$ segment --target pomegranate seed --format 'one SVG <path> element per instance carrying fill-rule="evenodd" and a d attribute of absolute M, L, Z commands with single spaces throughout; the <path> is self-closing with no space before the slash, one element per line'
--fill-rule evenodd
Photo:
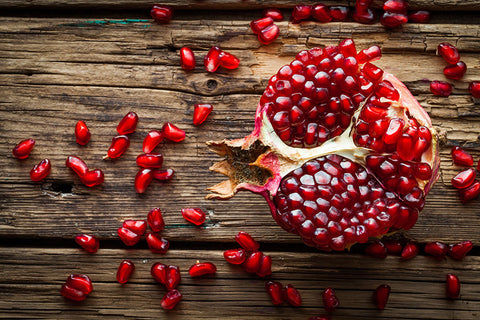
<path fill-rule="evenodd" d="M 432 170 L 430 166 L 426 163 L 419 163 L 414 166 L 414 174 L 418 179 L 425 180 L 429 180 L 432 176 Z"/>
<path fill-rule="evenodd" d="M 413 242 L 408 242 L 404 247 L 401 253 L 401 258 L 404 260 L 408 260 L 413 258 L 418 255 L 419 251 L 419 248 L 417 244 Z"/>
<path fill-rule="evenodd" d="M 342 6 L 332 6 L 328 9 L 330 9 L 330 14 L 332 18 L 333 21 L 345 21 L 348 15 L 348 7 Z"/>
<path fill-rule="evenodd" d="M 451 151 L 452 159 L 455 165 L 462 166 L 473 166 L 473 157 L 467 152 L 463 149 L 457 146 L 454 146 Z"/>
<path fill-rule="evenodd" d="M 440 260 L 444 259 L 448 251 L 448 246 L 441 242 L 434 242 L 426 244 L 424 251 L 428 254 Z"/>
<path fill-rule="evenodd" d="M 453 299 L 458 299 L 460 294 L 460 283 L 459 279 L 456 275 L 449 273 L 446 276 L 446 294 L 448 298 Z"/>
<path fill-rule="evenodd" d="M 155 148 L 158 144 L 162 142 L 164 137 L 163 136 L 161 132 L 157 130 L 153 130 L 148 133 L 143 142 L 143 152 L 146 153 L 151 153 Z"/>
<path fill-rule="evenodd" d="M 451 258 L 458 260 L 462 260 L 466 255 L 473 247 L 473 243 L 470 241 L 463 241 L 453 245 L 450 245 L 448 253 Z"/>
<path fill-rule="evenodd" d="M 146 231 L 147 226 L 147 222 L 144 220 L 136 220 L 126 219 L 128 220 L 124 220 L 122 227 L 126 228 L 139 235 L 139 236 L 143 235 Z"/>
<path fill-rule="evenodd" d="M 116 276 L 116 280 L 121 284 L 124 284 L 128 282 L 135 269 L 135 266 L 133 262 L 129 260 L 123 260 L 120 264 L 118 268 Z"/>
<path fill-rule="evenodd" d="M 161 167 L 163 163 L 163 157 L 161 154 L 157 153 L 150 153 L 146 154 L 142 154 L 137 156 L 136 161 L 137 165 L 144 168 L 161 168 Z"/>
<path fill-rule="evenodd" d="M 80 120 L 81 121 L 78 121 L 75 127 L 75 132 L 76 142 L 81 145 L 85 145 L 89 142 L 91 135 L 91 134 L 85 122 Z"/>
<path fill-rule="evenodd" d="M 259 271 L 261 264 L 263 260 L 263 253 L 259 251 L 255 251 L 257 252 L 254 252 L 249 256 L 246 259 L 242 266 L 243 266 L 244 270 L 249 273 L 255 273 Z"/>
<path fill-rule="evenodd" d="M 142 168 L 144 169 L 139 170 L 136 175 L 135 178 L 135 189 L 137 193 L 145 193 L 146 189 L 152 181 L 153 179 L 153 173 L 152 169 Z"/>
<path fill-rule="evenodd" d="M 465 203 L 478 197 L 480 193 L 480 183 L 479 181 L 475 181 L 472 185 L 466 188 L 462 189 L 461 188 L 459 194 L 461 202 Z"/>
<path fill-rule="evenodd" d="M 290 20 L 293 24 L 297 24 L 301 22 L 300 21 L 309 19 L 311 17 L 312 13 L 312 6 L 308 5 L 296 5 L 293 10 Z"/>
<path fill-rule="evenodd" d="M 273 304 L 275 305 L 279 305 L 283 303 L 285 299 L 285 295 L 284 290 L 282 284 L 276 281 L 266 281 L 265 286 L 266 290 L 270 297 Z"/>
<path fill-rule="evenodd" d="M 82 301 L 86 299 L 87 295 L 83 292 L 82 291 L 75 288 L 69 286 L 65 284 L 63 284 L 60 291 L 61 295 L 68 299 L 76 301 Z"/>
<path fill-rule="evenodd" d="M 454 177 L 451 180 L 452 185 L 457 189 L 461 189 L 466 188 L 473 184 L 475 180 L 476 175 L 476 171 L 472 168 L 469 168 L 459 173 Z"/>
<path fill-rule="evenodd" d="M 168 251 L 169 247 L 169 243 L 170 244 L 168 240 L 153 233 L 147 233 L 146 240 L 147 244 L 149 248 L 153 253 L 157 253 L 164 254 Z"/>
<path fill-rule="evenodd" d="M 165 225 L 165 223 L 160 208 L 155 208 L 150 210 L 147 216 L 147 220 L 149 225 L 153 232 L 160 232 L 164 229 Z"/>
<path fill-rule="evenodd" d="M 223 255 L 226 261 L 231 264 L 239 265 L 243 263 L 245 261 L 246 257 L 246 253 L 244 249 L 231 249 L 224 251 Z"/>
<path fill-rule="evenodd" d="M 206 216 L 205 212 L 199 208 L 185 208 L 181 210 L 182 216 L 183 216 L 185 220 L 198 226 L 199 225 L 203 224 L 205 222 Z"/>
<path fill-rule="evenodd" d="M 130 246 L 137 244 L 140 240 L 141 235 L 137 234 L 134 232 L 124 227 L 120 227 L 117 231 L 119 237 L 125 245 Z"/>
<path fill-rule="evenodd" d="M 124 135 L 120 135 L 113 138 L 112 137 L 112 142 L 107 153 L 107 155 L 102 159 L 109 159 L 107 158 L 114 159 L 120 157 L 128 148 L 130 144 L 130 141 L 128 137 Z"/>
<path fill-rule="evenodd" d="M 408 8 L 408 4 L 406 1 L 400 0 L 387 0 L 383 5 L 383 9 L 384 11 L 388 11 L 394 13 L 399 13 L 406 14 Z"/>
<path fill-rule="evenodd" d="M 66 167 L 71 168 L 80 178 L 84 176 L 88 171 L 88 168 L 86 164 L 83 160 L 78 157 L 74 156 L 68 156 L 66 160 Z"/>
<path fill-rule="evenodd" d="M 88 171 L 82 176 L 80 178 L 83 184 L 88 187 L 94 187 L 103 183 L 104 181 L 104 175 L 103 171 L 99 169 L 95 169 L 95 170 Z"/>
<path fill-rule="evenodd" d="M 240 61 L 236 56 L 232 54 L 222 50 L 219 56 L 220 66 L 221 66 L 227 69 L 234 69 L 238 68 Z"/>
<path fill-rule="evenodd" d="M 330 313 L 334 311 L 338 308 L 339 304 L 339 301 L 337 297 L 333 288 L 327 288 L 323 291 L 322 295 L 324 306 L 326 311 Z"/>
<path fill-rule="evenodd" d="M 235 239 L 239 245 L 243 248 L 248 252 L 253 252 L 258 250 L 260 246 L 258 242 L 254 240 L 252 236 L 246 232 L 240 231 L 235 237 Z"/>
<path fill-rule="evenodd" d="M 203 123 L 211 112 L 212 112 L 213 108 L 214 107 L 210 104 L 195 104 L 194 107 L 193 121 L 193 125 L 197 126 Z"/>
<path fill-rule="evenodd" d="M 287 284 L 285 287 L 284 291 L 285 295 L 285 300 L 291 305 L 296 307 L 301 306 L 302 302 L 301 296 L 297 289 L 292 285 L 291 284 Z"/>
<path fill-rule="evenodd" d="M 195 56 L 193 52 L 190 48 L 186 47 L 182 47 L 180 50 L 180 60 L 182 69 L 189 71 L 194 69 L 196 65 Z"/>
<path fill-rule="evenodd" d="M 172 179 L 174 175 L 174 170 L 172 169 L 168 169 L 164 170 L 154 170 L 153 173 L 154 178 L 161 181 L 164 181 Z"/>
<path fill-rule="evenodd" d="M 71 274 L 67 279 L 65 284 L 62 286 L 61 291 L 62 296 L 71 300 L 78 301 L 83 301 L 87 296 L 93 289 L 93 287 L 90 279 L 87 275 L 79 274 Z"/>
<path fill-rule="evenodd" d="M 325 23 L 328 22 L 332 21 L 332 18 L 330 14 L 330 9 L 326 6 L 322 4 L 318 4 L 313 7 L 312 12 L 312 16 L 314 20 Z"/>
<path fill-rule="evenodd" d="M 166 280 L 165 287 L 166 285 L 167 290 L 172 290 L 176 288 L 180 282 L 181 280 L 181 276 L 180 271 L 178 266 L 169 265 L 167 268 L 166 275 L 167 275 Z"/>
<path fill-rule="evenodd" d="M 401 242 L 399 241 L 392 240 L 391 240 L 384 241 L 384 243 L 388 254 L 396 255 L 400 255 L 403 249 L 403 246 Z"/>
<path fill-rule="evenodd" d="M 467 69 L 467 68 L 466 64 L 462 61 L 457 62 L 459 63 L 449 65 L 444 68 L 443 71 L 444 74 L 447 78 L 455 80 L 460 80 L 464 75 Z"/>
<path fill-rule="evenodd" d="M 460 60 L 460 55 L 457 48 L 449 43 L 440 43 L 438 46 L 437 50 L 437 54 L 441 55 L 447 63 L 451 64 L 455 64 L 459 62 Z"/>
<path fill-rule="evenodd" d="M 381 18 L 380 21 L 382 25 L 388 28 L 394 28 L 402 25 L 408 22 L 408 18 L 406 15 L 402 14 L 389 12 L 385 12 Z"/>
<path fill-rule="evenodd" d="M 255 34 L 259 34 L 262 30 L 269 26 L 273 24 L 273 18 L 269 17 L 265 17 L 260 19 L 255 20 L 250 23 L 250 26 L 252 30 Z"/>
<path fill-rule="evenodd" d="M 151 270 L 151 274 L 154 279 L 158 282 L 165 285 L 167 282 L 167 272 L 168 266 L 164 264 L 160 263 L 156 263 L 152 265 Z"/>
<path fill-rule="evenodd" d="M 413 159 L 415 155 L 411 152 L 413 148 L 413 138 L 409 135 L 405 133 L 400 136 L 400 137 L 397 142 L 397 146 L 396 150 L 398 155 L 399 155 L 402 160 L 409 161 Z"/>
<path fill-rule="evenodd" d="M 272 274 L 271 268 L 272 264 L 272 260 L 270 256 L 264 255 L 262 257 L 262 262 L 261 260 L 260 266 L 257 272 L 256 272 L 258 276 L 263 277 L 264 277 L 268 276 Z"/>
<path fill-rule="evenodd" d="M 51 164 L 49 159 L 43 159 L 31 169 L 30 173 L 30 177 L 33 182 L 37 182 L 42 180 L 48 176 L 50 174 L 51 170 Z"/>
<path fill-rule="evenodd" d="M 269 26 L 268 26 L 261 30 L 258 34 L 258 40 L 263 44 L 267 45 L 273 42 L 279 36 L 280 32 L 280 30 L 278 26 L 274 24 L 273 24 Z"/>
<path fill-rule="evenodd" d="M 368 8 L 364 9 L 366 10 L 355 10 L 352 16 L 353 20 L 360 23 L 367 24 L 373 24 L 375 21 L 375 16 L 372 10 Z"/>
<path fill-rule="evenodd" d="M 381 50 L 378 46 L 375 45 L 371 47 L 360 51 L 357 56 L 357 60 L 359 64 L 364 64 L 368 62 L 372 62 L 380 59 L 382 55 Z M 373 65 L 372 64 L 373 67 L 369 67 L 370 69 L 374 69 L 373 66 L 377 69 L 374 70 L 381 70 L 377 73 L 381 73 L 376 80 L 382 76 L 383 74 L 383 70 L 382 70 L 377 67 Z"/>
<path fill-rule="evenodd" d="M 381 82 L 380 82 L 377 87 L 375 91 L 376 95 L 380 97 L 384 97 L 391 100 L 398 101 L 400 97 L 399 93 L 393 86 L 389 81 L 385 80 Z"/>
<path fill-rule="evenodd" d="M 417 10 L 419 11 L 414 11 L 408 15 L 408 20 L 409 22 L 418 23 L 425 23 L 429 21 L 430 17 L 430 13 L 429 11 L 421 10 Z"/>
<path fill-rule="evenodd" d="M 430 82 L 430 90 L 434 95 L 448 97 L 452 92 L 452 86 L 450 83 L 443 81 L 439 81 L 435 80 Z"/>
<path fill-rule="evenodd" d="M 13 156 L 19 159 L 27 159 L 30 154 L 35 144 L 35 140 L 33 139 L 27 139 L 22 141 L 15 146 L 12 151 Z"/>
<path fill-rule="evenodd" d="M 172 8 L 168 6 L 164 6 L 154 5 L 151 10 L 151 15 L 154 20 L 158 23 L 163 23 L 161 24 L 169 23 L 171 19 L 173 14 L 173 10 Z"/>
<path fill-rule="evenodd" d="M 380 310 L 384 310 L 386 306 L 391 289 L 391 287 L 387 285 L 381 285 L 376 288 L 376 289 L 374 293 L 374 300 L 376 307 Z"/>
<path fill-rule="evenodd" d="M 391 144 L 395 143 L 399 139 L 403 132 L 403 130 L 405 123 L 403 119 L 399 118 L 395 118 L 390 120 L 389 125 L 384 135 L 382 136 L 382 140 L 387 144 Z"/>
<path fill-rule="evenodd" d="M 132 133 L 135 131 L 138 121 L 138 117 L 136 113 L 134 112 L 128 112 L 122 119 L 119 123 L 116 130 L 120 135 L 124 135 Z"/>
<path fill-rule="evenodd" d="M 86 251 L 89 253 L 94 253 L 98 251 L 99 247 L 99 241 L 95 236 L 91 235 L 84 234 L 80 234 L 75 237 L 75 242 L 79 245 Z"/>
<path fill-rule="evenodd" d="M 191 266 L 189 270 L 189 273 L 191 277 L 199 277 L 208 274 L 214 274 L 216 271 L 216 267 L 213 263 L 207 262 L 203 262 L 205 263 L 197 263 Z"/>
<path fill-rule="evenodd" d="M 280 10 L 276 8 L 267 8 L 263 10 L 262 16 L 265 17 L 269 17 L 273 19 L 275 21 L 281 21 L 283 20 L 283 16 Z"/>
<path fill-rule="evenodd" d="M 162 308 L 166 310 L 170 310 L 174 308 L 182 298 L 182 295 L 178 290 L 174 289 L 166 293 L 163 298 L 162 297 L 161 304 Z"/>
<path fill-rule="evenodd" d="M 387 249 L 385 245 L 382 242 L 378 241 L 371 244 L 365 249 L 365 253 L 370 256 L 377 258 L 382 259 L 386 258 L 387 254 Z"/>
<path fill-rule="evenodd" d="M 219 47 L 215 46 L 213 46 L 208 52 L 204 59 L 204 65 L 206 69 L 206 71 L 211 72 L 215 72 L 218 68 L 220 65 L 220 55 L 221 51 Z"/>
<path fill-rule="evenodd" d="M 167 139 L 174 142 L 180 142 L 184 140 L 185 138 L 185 131 L 182 130 L 173 124 L 174 123 L 167 122 L 163 125 L 162 130 L 162 135 Z"/>
<path fill-rule="evenodd" d="M 471 95 L 476 98 L 480 98 L 480 81 L 472 81 L 469 85 L 468 89 Z"/>

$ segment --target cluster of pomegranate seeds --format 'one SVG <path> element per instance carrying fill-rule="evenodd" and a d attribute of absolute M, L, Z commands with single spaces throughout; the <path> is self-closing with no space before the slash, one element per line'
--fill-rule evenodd
<path fill-rule="evenodd" d="M 182 69 L 189 71 L 194 69 L 196 65 L 195 55 L 191 49 L 187 47 L 182 47 L 180 50 L 180 60 Z"/>
<path fill-rule="evenodd" d="M 374 302 L 376 306 L 376 308 L 380 310 L 384 310 L 388 301 L 389 296 L 391 289 L 392 288 L 388 285 L 383 284 L 385 285 L 382 285 L 378 286 L 374 292 Z"/>
<path fill-rule="evenodd" d="M 449 82 L 435 80 L 430 82 L 430 89 L 431 93 L 437 96 L 439 96 L 448 97 L 452 92 L 453 87 Z"/>
<path fill-rule="evenodd" d="M 144 220 L 124 220 L 122 227 L 118 228 L 117 232 L 119 237 L 124 243 L 124 244 L 128 246 L 132 246 L 136 244 L 140 241 L 141 236 L 146 232 L 147 222 Z"/>
<path fill-rule="evenodd" d="M 60 292 L 62 296 L 71 300 L 77 301 L 81 301 L 85 300 L 88 295 L 93 289 L 92 283 L 90 279 L 87 275 L 79 274 L 71 274 L 67 279 L 65 284 L 62 285 Z"/>
<path fill-rule="evenodd" d="M 20 142 L 12 149 L 12 155 L 18 159 L 24 159 L 28 158 L 35 144 L 35 140 L 33 139 L 27 139 Z"/>
<path fill-rule="evenodd" d="M 373 0 L 356 0 L 355 9 L 355 10 L 352 16 L 353 20 L 364 24 L 370 24 L 374 23 L 375 17 L 372 9 L 369 8 Z"/>
<path fill-rule="evenodd" d="M 89 253 L 94 253 L 98 251 L 100 243 L 99 242 L 98 238 L 92 235 L 82 234 L 75 236 L 75 242 L 79 245 L 86 251 Z"/>
<path fill-rule="evenodd" d="M 323 302 L 325 310 L 329 313 L 330 313 L 336 310 L 339 306 L 339 301 L 333 288 L 327 288 L 323 291 L 322 296 Z"/>
<path fill-rule="evenodd" d="M 209 262 L 197 262 L 196 264 L 192 265 L 189 269 L 189 273 L 191 277 L 200 277 L 209 274 L 213 274 L 215 273 L 217 269 L 215 265 L 213 263 Z"/>
<path fill-rule="evenodd" d="M 460 281 L 459 279 L 456 275 L 449 273 L 446 276 L 446 294 L 448 298 L 453 299 L 458 299 L 460 294 Z"/>
<path fill-rule="evenodd" d="M 153 19 L 158 23 L 164 24 L 169 23 L 172 18 L 173 13 L 173 9 L 171 7 L 167 6 L 154 5 L 151 10 L 150 12 Z"/>
<path fill-rule="evenodd" d="M 232 54 L 222 50 L 218 46 L 214 46 L 210 48 L 207 54 L 204 58 L 204 64 L 206 71 L 211 72 L 215 72 L 220 66 L 229 69 L 234 69 L 238 68 L 240 61 L 236 56 Z"/>
<path fill-rule="evenodd" d="M 206 219 L 206 215 L 204 211 L 202 209 L 198 208 L 183 208 L 181 211 L 183 218 L 189 222 L 198 226 L 203 224 L 204 223 Z"/>
<path fill-rule="evenodd" d="M 202 124 L 213 110 L 213 106 L 210 104 L 195 104 L 194 106 L 193 121 L 193 125 L 198 126 Z"/>
<path fill-rule="evenodd" d="M 265 284 L 265 288 L 271 299 L 271 300 L 274 305 L 279 305 L 286 302 L 292 306 L 297 307 L 301 306 L 302 302 L 301 296 L 297 289 L 293 285 L 289 284 L 283 286 L 280 282 L 274 281 L 267 281 Z"/>
<path fill-rule="evenodd" d="M 407 9 L 408 11 L 408 3 L 403 0 L 388 0 L 383 4 L 384 13 L 380 20 L 381 24 L 388 28 L 394 28 L 402 25 L 408 22 Z"/>
<path fill-rule="evenodd" d="M 283 19 L 283 15 L 279 9 L 277 8 L 265 8 L 262 13 L 262 17 L 269 17 L 273 19 L 275 21 L 282 21 Z"/>
<path fill-rule="evenodd" d="M 251 30 L 257 35 L 259 41 L 263 44 L 267 45 L 273 42 L 279 36 L 280 32 L 279 27 L 275 24 L 273 19 L 267 16 L 263 18 L 255 20 L 250 23 Z"/>
<path fill-rule="evenodd" d="M 167 265 L 160 263 L 154 263 L 151 268 L 151 274 L 154 279 L 158 282 L 164 285 L 168 291 L 164 296 L 161 301 L 161 305 L 163 309 L 169 310 L 174 308 L 182 298 L 181 294 L 176 288 L 180 282 L 181 278 L 180 271 L 178 267 L 173 265 Z"/>
<path fill-rule="evenodd" d="M 371 244 L 365 249 L 365 253 L 370 256 L 377 258 L 382 259 L 386 258 L 388 252 L 387 248 L 383 242 L 377 241 Z"/>
<path fill-rule="evenodd" d="M 133 262 L 129 260 L 123 260 L 120 264 L 118 268 L 116 276 L 116 280 L 121 284 L 124 284 L 128 282 L 135 269 L 135 266 Z"/>
<path fill-rule="evenodd" d="M 51 163 L 49 159 L 43 159 L 31 169 L 30 173 L 30 177 L 33 182 L 37 182 L 42 180 L 48 176 L 50 174 L 51 170 Z"/>
<path fill-rule="evenodd" d="M 75 127 L 75 132 L 76 142 L 81 145 L 86 145 L 89 141 L 91 137 L 91 134 L 85 122 L 80 120 L 81 121 L 78 121 Z"/>
<path fill-rule="evenodd" d="M 470 168 L 460 172 L 452 178 L 451 182 L 453 186 L 459 190 L 460 200 L 465 203 L 476 198 L 480 195 L 480 182 L 474 178 L 476 178 L 476 172 L 474 168 Z M 453 147 L 451 153 L 454 164 L 458 166 L 462 166 L 471 167 L 474 163 L 474 159 L 467 151 L 457 146 Z M 480 159 L 477 166 L 477 170 L 480 171 Z"/>

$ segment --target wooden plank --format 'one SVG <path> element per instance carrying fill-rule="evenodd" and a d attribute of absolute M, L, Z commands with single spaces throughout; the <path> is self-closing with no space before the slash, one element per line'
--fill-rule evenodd
<path fill-rule="evenodd" d="M 223 259 L 221 250 L 171 250 L 165 255 L 155 255 L 147 250 L 102 249 L 92 256 L 76 249 L 22 248 L 0 247 L 0 289 L 3 293 L 0 303 L 0 317 L 10 318 L 63 319 L 74 317 L 84 319 L 118 317 L 122 316 L 143 319 L 168 316 L 177 319 L 223 319 L 228 316 L 237 319 L 303 319 L 324 313 L 320 294 L 325 287 L 334 287 L 340 300 L 340 308 L 331 315 L 336 319 L 478 319 L 480 312 L 479 257 L 468 257 L 462 262 L 448 260 L 439 262 L 431 258 L 421 256 L 409 261 L 401 261 L 397 256 L 381 260 L 358 255 L 285 252 L 266 253 L 273 257 L 273 274 L 271 278 L 284 284 L 291 283 L 300 291 L 303 301 L 302 307 L 296 308 L 285 305 L 274 307 L 264 289 L 264 279 L 247 274 L 239 267 L 228 265 Z M 150 275 L 150 268 L 153 262 L 179 265 L 183 280 L 178 288 L 184 297 L 174 311 L 166 312 L 160 308 L 160 300 L 166 290 L 154 282 Z M 93 281 L 94 291 L 83 303 L 73 303 L 65 300 L 59 293 L 60 287 L 70 273 L 87 273 Z M 197 260 L 215 262 L 218 272 L 213 276 L 194 279 L 188 275 L 187 270 Z M 393 288 L 385 311 L 377 311 L 371 301 L 372 292 L 378 285 L 386 283 Z M 454 301 L 445 298 L 445 275 L 448 271 L 455 273 L 461 280 L 461 299 Z M 127 258 L 136 264 L 136 270 L 130 282 L 122 286 L 115 282 L 115 275 L 119 262 Z"/>

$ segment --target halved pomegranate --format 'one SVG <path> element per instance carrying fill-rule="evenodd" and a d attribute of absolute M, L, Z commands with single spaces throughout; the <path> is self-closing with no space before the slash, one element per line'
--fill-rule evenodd
<path fill-rule="evenodd" d="M 366 54 L 358 55 L 352 39 L 344 39 L 339 45 L 301 51 L 291 63 L 281 68 L 271 79 L 257 107 L 254 132 L 242 139 L 206 142 L 210 149 L 226 159 L 211 166 L 211 170 L 225 175 L 230 178 L 208 189 L 213 192 L 207 198 L 229 199 L 239 190 L 249 190 L 263 195 L 269 204 L 273 218 L 285 230 L 300 235 L 306 244 L 324 250 L 343 250 L 358 242 L 365 243 L 370 238 L 400 229 L 409 229 L 414 225 L 425 202 L 425 197 L 437 178 L 440 159 L 438 154 L 437 135 L 427 114 L 404 85 L 398 79 L 372 64 Z M 371 59 L 378 59 L 380 54 L 374 54 Z"/>

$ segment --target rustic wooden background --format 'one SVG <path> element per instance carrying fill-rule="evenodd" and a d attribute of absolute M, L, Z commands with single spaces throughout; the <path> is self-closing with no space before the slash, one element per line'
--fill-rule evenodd
<path fill-rule="evenodd" d="M 32 1 L 4 0 L 0 3 L 0 192 L 0 318 L 104 318 L 164 319 L 303 319 L 324 313 L 320 294 L 326 286 L 335 287 L 342 306 L 332 315 L 332 319 L 480 319 L 480 199 L 463 206 L 449 180 L 459 169 L 451 163 L 449 152 L 453 145 L 465 146 L 478 161 L 480 157 L 480 101 L 475 101 L 467 91 L 468 82 L 480 79 L 480 1 L 410 0 L 410 7 L 432 10 L 432 18 L 429 24 L 408 24 L 399 30 L 385 30 L 379 23 L 365 25 L 349 22 L 322 24 L 308 21 L 294 26 L 287 21 L 295 1 L 163 1 L 176 9 L 172 23 L 165 25 L 155 24 L 149 16 L 151 1 L 101 0 L 44 0 Z M 242 137 L 252 130 L 255 108 L 269 77 L 301 50 L 315 46 L 335 44 L 344 37 L 353 37 L 359 49 L 378 43 L 385 54 L 378 64 L 402 80 L 429 113 L 435 126 L 442 132 L 441 174 L 415 227 L 403 235 L 422 243 L 436 240 L 450 243 L 471 239 L 476 247 L 464 261 L 437 261 L 425 255 L 404 263 L 396 257 L 379 260 L 366 257 L 358 247 L 350 253 L 321 253 L 304 246 L 297 237 L 284 232 L 274 222 L 263 199 L 251 193 L 241 193 L 227 201 L 207 201 L 205 188 L 221 181 L 222 177 L 207 170 L 218 158 L 206 149 L 205 140 Z M 273 279 L 292 284 L 299 289 L 304 300 L 303 307 L 273 306 L 264 290 L 264 281 L 226 263 L 221 255 L 225 249 L 236 247 L 233 237 L 240 230 L 247 231 L 261 242 L 263 251 L 273 257 Z M 146 194 L 137 195 L 132 184 L 136 171 L 135 158 L 141 151 L 142 139 L 150 129 L 159 129 L 164 121 L 172 121 L 187 132 L 185 141 L 178 144 L 165 142 L 159 148 L 165 157 L 164 166 L 176 169 L 175 179 L 167 183 L 153 182 Z M 167 225 L 163 235 L 171 240 L 171 250 L 164 256 L 151 253 L 144 242 L 128 250 L 117 238 L 116 231 L 125 218 L 144 219 L 152 207 L 162 208 Z M 435 55 L 437 44 L 445 41 L 456 44 L 469 70 L 461 81 L 454 81 L 454 93 L 448 98 L 433 97 L 429 91 L 429 80 L 443 80 L 444 61 Z M 179 289 L 185 297 L 174 311 L 165 312 L 158 303 L 165 292 L 149 275 L 151 265 L 158 261 L 181 266 L 183 279 Z M 129 111 L 135 111 L 141 117 L 127 154 L 114 161 L 102 161 L 118 122 Z M 273 44 L 266 46 L 260 44 L 249 28 L 249 21 L 261 17 L 261 9 L 272 5 L 283 8 L 286 20 L 278 23 L 282 34 Z M 71 272 L 91 275 L 95 291 L 83 303 L 71 303 L 60 297 L 59 288 Z M 63 165 L 67 155 L 79 155 L 92 168 L 101 168 L 105 173 L 105 182 L 101 187 L 87 188 Z M 238 70 L 207 73 L 200 63 L 211 45 L 217 45 L 242 59 Z M 185 206 L 198 206 L 208 212 L 207 222 L 199 228 L 186 224 L 179 211 Z M 72 240 L 79 233 L 96 234 L 101 240 L 101 248 L 95 255 L 85 254 Z M 191 279 L 186 271 L 197 260 L 215 262 L 219 270 L 214 277 Z M 444 281 L 447 272 L 455 272 L 462 281 L 461 299 L 454 301 L 445 300 Z M 384 282 L 393 288 L 386 311 L 377 311 L 371 301 L 372 290 Z M 125 257 L 133 260 L 137 268 L 131 281 L 122 287 L 114 280 L 118 265 Z M 32 183 L 29 178 L 30 168 L 44 158 L 49 158 L 54 166 L 50 175 L 44 182 Z M 193 105 L 198 102 L 213 103 L 214 111 L 201 127 L 191 125 Z M 12 157 L 11 148 L 25 137 L 38 141 L 30 157 L 22 162 Z M 197 69 L 186 73 L 180 68 L 178 52 L 182 46 L 190 46 L 197 56 Z M 87 147 L 76 145 L 73 134 L 77 120 L 85 120 L 93 136 Z M 346 1 L 325 1 L 325 4 L 354 4 Z M 375 1 L 375 8 L 381 8 L 382 1 Z"/>

